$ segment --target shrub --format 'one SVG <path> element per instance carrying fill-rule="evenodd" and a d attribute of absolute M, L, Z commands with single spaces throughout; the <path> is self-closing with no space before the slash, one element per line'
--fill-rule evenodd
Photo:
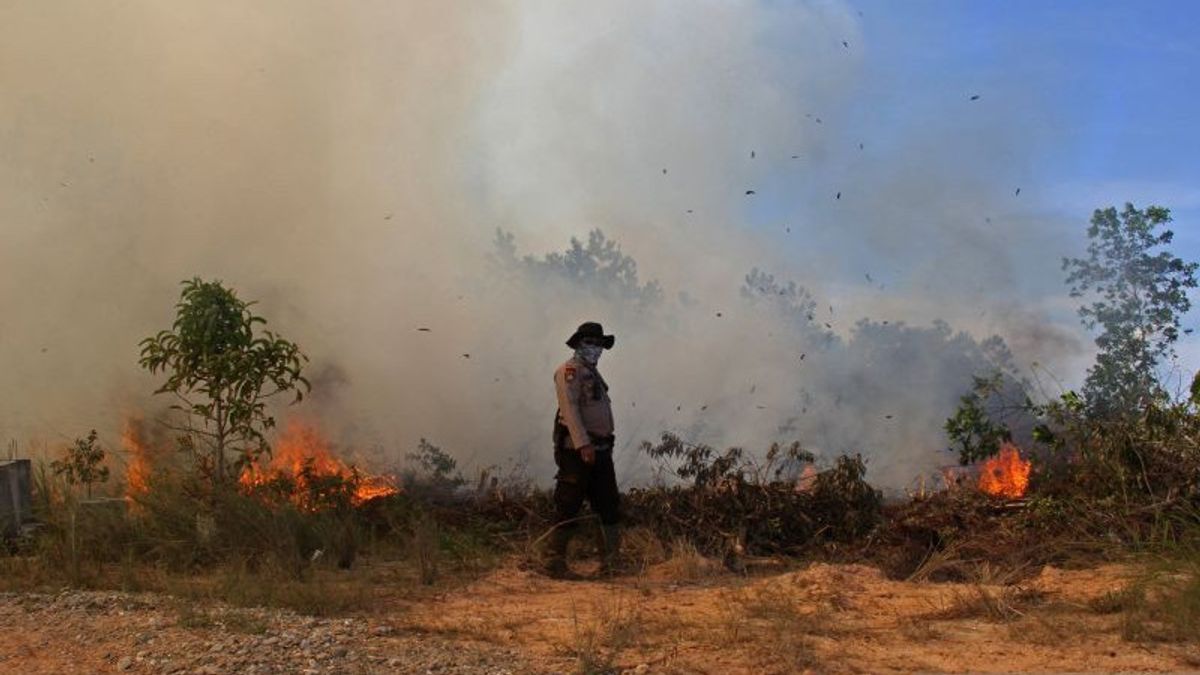
<path fill-rule="evenodd" d="M 662 462 L 675 462 L 673 473 L 690 484 L 630 489 L 626 502 L 632 522 L 653 529 L 666 542 L 688 540 L 706 555 L 726 555 L 794 553 L 822 541 L 846 541 L 862 535 L 880 522 L 882 494 L 864 481 L 865 465 L 861 457 L 839 457 L 832 468 L 818 472 L 812 486 L 806 489 L 795 480 L 814 457 L 796 444 L 786 447 L 772 445 L 760 463 L 746 457 L 740 448 L 730 448 L 720 454 L 708 446 L 688 444 L 668 432 L 657 445 L 643 443 L 643 451 Z"/>

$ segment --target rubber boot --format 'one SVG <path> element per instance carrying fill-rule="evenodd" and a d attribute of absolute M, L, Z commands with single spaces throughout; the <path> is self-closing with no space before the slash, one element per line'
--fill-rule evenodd
<path fill-rule="evenodd" d="M 559 525 L 551 532 L 548 545 L 547 556 L 543 570 L 546 575 L 552 578 L 566 580 L 580 579 L 580 577 L 571 571 L 567 562 L 567 551 L 572 532 L 569 526 Z"/>
<path fill-rule="evenodd" d="M 620 529 L 617 524 L 603 525 L 601 529 L 602 542 L 600 575 L 605 576 L 612 576 L 621 573 L 620 550 Z"/>

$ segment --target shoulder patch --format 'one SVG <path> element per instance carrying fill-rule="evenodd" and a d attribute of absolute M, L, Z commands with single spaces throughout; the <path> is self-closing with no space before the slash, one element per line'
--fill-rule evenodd
<path fill-rule="evenodd" d="M 571 382 L 575 379 L 576 375 L 576 368 L 572 366 L 564 366 L 564 378 L 566 382 Z"/>

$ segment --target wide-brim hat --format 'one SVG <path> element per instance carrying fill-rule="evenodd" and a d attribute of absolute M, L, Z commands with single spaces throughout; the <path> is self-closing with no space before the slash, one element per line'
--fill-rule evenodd
<path fill-rule="evenodd" d="M 605 335 L 601 324 L 594 322 L 585 322 L 579 326 L 575 332 L 565 343 L 573 349 L 578 347 L 580 341 L 584 338 L 597 338 L 602 340 L 602 345 L 604 349 L 611 349 L 615 342 L 615 335 Z"/>

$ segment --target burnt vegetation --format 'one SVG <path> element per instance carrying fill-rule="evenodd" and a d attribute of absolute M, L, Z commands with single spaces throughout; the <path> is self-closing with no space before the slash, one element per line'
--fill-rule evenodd
<path fill-rule="evenodd" d="M 704 444 L 687 444 L 674 434 L 664 434 L 658 444 L 644 443 L 641 450 L 667 466 L 679 483 L 629 490 L 628 498 L 633 521 L 669 540 L 687 539 L 703 553 L 721 557 L 736 567 L 740 556 L 798 555 L 828 542 L 852 542 L 880 524 L 882 494 L 864 481 L 865 466 L 861 457 L 839 457 L 831 468 L 804 473 L 816 458 L 795 442 L 789 446 L 772 445 L 758 461 L 737 447 L 718 452 Z"/>

